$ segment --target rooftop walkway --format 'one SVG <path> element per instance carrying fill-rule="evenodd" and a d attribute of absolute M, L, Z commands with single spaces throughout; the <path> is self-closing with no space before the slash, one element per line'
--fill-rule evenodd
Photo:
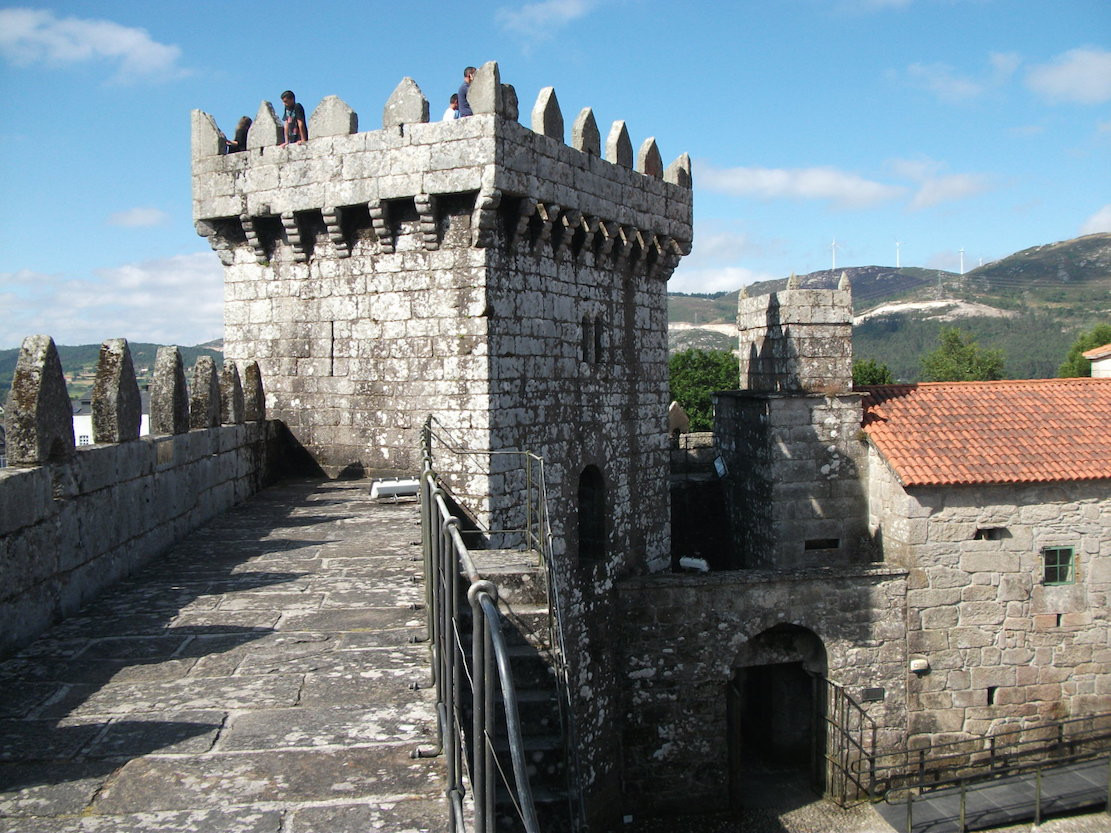
<path fill-rule="evenodd" d="M 423 601 L 417 505 L 372 502 L 366 482 L 288 482 L 267 490 L 184 539 L 168 554 L 48 632 L 16 657 L 0 664 L 0 831 L 7 833 L 126 833 L 184 831 L 234 833 L 344 833 L 348 831 L 444 831 L 447 819 L 441 760 L 410 758 L 413 748 L 435 742 L 435 722 L 426 645 L 410 644 L 410 636 L 424 634 L 424 615 L 410 606 Z"/>

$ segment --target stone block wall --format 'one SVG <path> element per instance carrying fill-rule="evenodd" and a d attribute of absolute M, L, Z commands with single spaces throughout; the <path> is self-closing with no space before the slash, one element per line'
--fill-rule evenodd
<path fill-rule="evenodd" d="M 825 676 L 861 702 L 863 688 L 884 688 L 883 700 L 863 704 L 868 714 L 877 723 L 877 746 L 888 749 L 901 742 L 905 723 L 906 664 L 905 629 L 906 573 L 900 569 L 870 569 L 829 571 L 743 571 L 695 576 L 665 575 L 635 578 L 617 584 L 620 662 L 624 696 L 622 705 L 625 728 L 622 742 L 627 813 L 724 809 L 728 808 L 729 757 L 725 690 L 753 639 L 777 626 L 789 624 L 808 630 L 820 640 L 825 650 Z"/>
<path fill-rule="evenodd" d="M 837 290 L 805 290 L 797 288 L 797 280 L 793 275 L 785 291 L 751 298 L 742 293 L 738 306 L 739 351 L 741 387 L 752 391 L 781 392 L 847 393 L 852 390 L 852 307 L 851 288 L 844 274 Z"/>
<path fill-rule="evenodd" d="M 381 130 L 353 134 L 357 118 L 328 119 L 333 128 L 301 145 L 279 146 L 270 110 L 262 107 L 244 154 L 219 155 L 219 129 L 205 113 L 193 113 L 194 218 L 225 266 L 225 355 L 256 357 L 267 381 L 267 405 L 327 473 L 416 474 L 419 428 L 432 413 L 438 432 L 470 455 L 438 458 L 435 464 L 482 525 L 502 529 L 521 526 L 523 474 L 505 450 L 528 450 L 544 458 L 554 551 L 554 580 L 571 669 L 583 791 L 603 815 L 617 805 L 618 768 L 613 756 L 617 694 L 613 646 L 612 583 L 626 574 L 667 569 L 669 562 L 666 285 L 692 238 L 691 163 L 685 153 L 666 168 L 651 137 L 635 153 L 625 123 L 616 121 L 604 138 L 589 107 L 574 120 L 568 142 L 554 88 L 542 90 L 531 112 L 531 129 L 517 122 L 516 95 L 492 62 L 480 68 L 471 86 L 472 117 L 428 124 L 428 106 L 415 82 L 405 78 L 386 105 Z M 590 559 L 580 558 L 579 519 L 586 474 L 601 518 Z M 329 100 L 329 112 L 343 112 L 340 101 Z"/>
<path fill-rule="evenodd" d="M 178 350 L 160 348 L 152 397 L 153 435 L 138 437 L 138 394 L 133 374 L 118 371 L 131 366 L 130 354 L 123 339 L 106 342 L 94 391 L 94 445 L 74 448 L 70 407 L 54 343 L 46 336 L 34 336 L 24 341 L 6 408 L 9 467 L 0 470 L 0 656 L 18 648 L 47 627 L 89 602 L 103 589 L 166 550 L 188 532 L 258 491 L 272 475 L 279 426 L 264 419 L 222 425 L 218 420 L 192 430 L 178 418 L 178 430 L 173 429 L 173 413 L 189 412 Z M 203 412 L 203 386 L 195 377 L 196 409 Z M 234 395 L 230 385 L 216 388 L 218 401 Z"/>
<path fill-rule="evenodd" d="M 804 566 L 834 566 L 873 561 L 873 549 L 867 532 L 865 486 L 867 451 L 860 438 L 861 402 L 859 394 L 788 396 L 743 391 L 718 393 L 714 396 L 715 432 L 730 474 L 725 481 L 728 508 L 735 534 L 735 567 L 792 569 Z"/>
<path fill-rule="evenodd" d="M 889 558 L 908 568 L 908 652 L 929 662 L 929 671 L 910 679 L 907 708 L 910 743 L 928 737 L 936 742 L 1111 710 L 1111 680 L 1105 672 L 1111 662 L 1111 624 L 1108 617 L 1111 588 L 1111 492 L 1106 482 L 1093 481 L 1064 484 L 1027 484 L 904 489 L 873 450 L 869 488 L 870 525 L 881 538 Z M 1043 547 L 1073 546 L 1076 557 L 1075 584 L 1043 584 Z"/>

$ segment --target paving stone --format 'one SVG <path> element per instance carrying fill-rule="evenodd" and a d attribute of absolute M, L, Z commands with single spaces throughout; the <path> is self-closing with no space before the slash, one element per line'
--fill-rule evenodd
<path fill-rule="evenodd" d="M 369 831 L 379 831 L 393 833 L 448 833 L 449 829 L 442 802 L 425 800 L 404 800 L 393 802 L 369 802 L 351 805 L 314 807 L 296 810 L 292 815 L 290 833 L 365 833 Z"/>
<path fill-rule="evenodd" d="M 353 799 L 364 797 L 395 798 L 418 792 L 436 784 L 439 777 L 437 763 L 409 757 L 409 745 L 312 751 L 286 750 L 165 758 L 155 756 L 134 759 L 126 764 L 95 798 L 95 812 L 109 813 L 218 807 L 244 803 L 317 801 L 340 798 Z"/>
<path fill-rule="evenodd" d="M 409 758 L 415 747 L 435 745 L 436 721 L 431 690 L 410 690 L 410 682 L 431 683 L 428 646 L 410 642 L 425 631 L 425 613 L 408 607 L 423 602 L 423 586 L 411 580 L 423 570 L 411 542 L 419 534 L 415 504 L 379 505 L 366 499 L 364 485 L 301 482 L 266 491 L 177 544 L 169 556 L 134 575 L 0 667 L 0 833 L 134 833 L 177 830 L 259 833 L 263 831 L 446 830 L 442 760 Z"/>

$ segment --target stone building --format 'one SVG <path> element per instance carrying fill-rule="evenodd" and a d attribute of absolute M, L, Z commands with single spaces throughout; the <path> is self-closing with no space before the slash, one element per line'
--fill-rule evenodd
<path fill-rule="evenodd" d="M 440 441 L 464 452 L 446 474 L 481 531 L 513 527 L 524 479 L 499 453 L 527 448 L 545 459 L 552 534 L 551 594 L 566 652 L 573 713 L 566 742 L 578 752 L 574 775 L 586 818 L 601 830 L 631 811 L 726 807 L 745 772 L 764 761 L 803 768 L 820 788 L 852 764 L 849 744 L 868 738 L 863 753 L 1109 709 L 1107 595 L 1111 572 L 1111 384 L 1109 380 L 851 388 L 851 286 L 825 292 L 797 288 L 739 302 L 740 389 L 716 396 L 715 453 L 688 448 L 713 475 L 683 471 L 703 506 L 722 506 L 705 575 L 672 573 L 665 282 L 693 239 L 690 164 L 685 154 L 665 169 L 652 138 L 635 154 L 624 122 L 616 122 L 603 141 L 589 107 L 575 118 L 568 145 L 554 89 L 540 91 L 528 128 L 518 122 L 516 94 L 490 62 L 471 84 L 472 117 L 429 124 L 427 102 L 410 78 L 402 81 L 384 109 L 382 129 L 359 133 L 356 113 L 331 96 L 311 114 L 309 142 L 285 148 L 271 105 L 263 101 L 243 153 L 222 155 L 223 136 L 209 115 L 193 113 L 194 218 L 225 266 L 225 350 L 230 359 L 256 358 L 267 383 L 267 409 L 316 469 L 330 475 L 414 474 L 419 429 L 431 413 Z M 992 456 L 996 450 L 1022 448 L 1013 472 Z"/>
<path fill-rule="evenodd" d="M 670 562 L 668 495 L 666 281 L 691 244 L 692 200 L 689 159 L 685 154 L 665 169 L 654 139 L 646 139 L 635 154 L 624 122 L 616 122 L 603 138 L 589 107 L 577 115 L 566 144 L 563 118 L 553 88 L 542 90 L 531 113 L 531 130 L 518 122 L 516 94 L 490 62 L 476 74 L 468 96 L 475 116 L 429 124 L 427 102 L 413 81 L 404 79 L 384 108 L 382 129 L 359 133 L 357 116 L 339 99 L 326 98 L 311 116 L 306 144 L 281 148 L 281 129 L 267 101 L 250 129 L 247 152 L 221 156 L 222 135 L 207 113 L 193 113 L 194 218 L 225 266 L 225 351 L 228 358 L 256 357 L 267 383 L 267 408 L 320 469 L 331 475 L 419 472 L 418 430 L 431 413 L 438 434 L 468 452 L 455 463 L 454 488 L 483 528 L 513 528 L 523 482 L 520 471 L 505 469 L 503 450 L 526 449 L 545 458 L 553 545 L 553 585 L 571 676 L 579 778 L 588 809 L 619 807 L 618 688 L 614 659 L 613 582 L 623 576 L 666 569 Z"/>

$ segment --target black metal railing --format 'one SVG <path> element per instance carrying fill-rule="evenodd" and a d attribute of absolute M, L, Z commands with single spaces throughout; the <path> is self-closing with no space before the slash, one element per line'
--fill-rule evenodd
<path fill-rule="evenodd" d="M 871 772 L 877 733 L 876 723 L 856 701 L 839 685 L 825 678 L 815 677 L 820 686 L 824 734 L 814 736 L 824 738 L 825 744 L 821 754 L 814 758 L 824 762 L 825 794 L 841 806 L 847 806 L 867 799 L 870 795 Z"/>
<path fill-rule="evenodd" d="M 487 460 L 496 459 L 499 483 L 515 483 L 519 498 L 508 516 L 518 521 L 492 528 L 469 514 L 465 524 L 484 541 L 515 541 L 523 549 L 535 551 L 548 574 L 548 600 L 553 644 L 550 656 L 556 675 L 565 743 L 570 735 L 569 700 L 557 578 L 551 562 L 551 540 L 543 462 L 537 455 L 520 451 L 478 452 L 465 448 L 430 416 L 422 431 L 423 472 L 420 491 L 429 632 L 432 650 L 441 748 L 447 762 L 453 831 L 465 826 L 465 772 L 469 776 L 474 830 L 483 833 L 494 829 L 497 785 L 501 781 L 527 833 L 537 830 L 537 815 L 525 768 L 522 731 L 516 705 L 517 697 L 498 608 L 496 585 L 481 577 L 465 540 L 464 520 L 448 505 L 454 501 L 434 465 L 434 454 L 456 473 L 456 480 L 470 476 L 492 479 Z M 512 758 L 507 767 L 495 754 L 497 734 L 503 730 Z M 495 687 L 501 687 L 504 709 L 504 726 L 496 721 Z M 464 728 L 468 692 L 471 725 L 469 736 Z M 471 629 L 469 658 L 463 643 L 468 625 Z M 572 817 L 579 809 L 572 801 Z"/>

